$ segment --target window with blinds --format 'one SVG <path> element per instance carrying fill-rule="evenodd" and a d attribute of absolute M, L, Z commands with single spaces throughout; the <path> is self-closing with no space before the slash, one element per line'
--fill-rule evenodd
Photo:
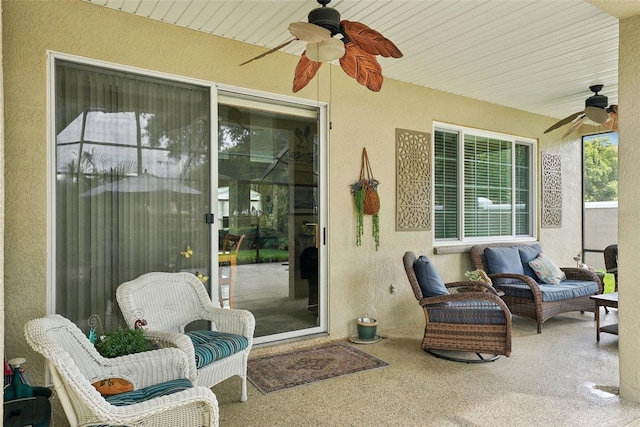
<path fill-rule="evenodd" d="M 441 241 L 473 241 L 500 238 L 504 239 L 533 237 L 535 216 L 533 207 L 534 193 L 532 174 L 534 170 L 534 141 L 472 129 L 439 124 L 434 131 L 434 217 L 435 239 Z"/>

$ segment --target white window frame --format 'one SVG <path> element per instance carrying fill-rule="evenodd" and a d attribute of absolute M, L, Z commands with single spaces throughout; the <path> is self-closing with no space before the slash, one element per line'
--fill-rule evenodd
<path fill-rule="evenodd" d="M 433 243 L 434 247 L 462 245 L 506 241 L 513 242 L 533 241 L 537 240 L 538 206 L 537 165 L 537 147 L 538 143 L 536 139 L 473 128 L 441 122 L 433 122 L 431 156 L 433 160 L 431 166 L 431 174 L 434 178 L 433 189 L 435 193 L 435 131 L 441 131 L 458 134 L 457 173 L 458 182 L 457 207 L 458 238 L 448 238 L 436 239 L 435 232 L 435 220 L 436 206 L 435 197 L 433 197 L 432 216 L 432 224 L 434 224 Z M 465 134 L 502 140 L 516 144 L 527 145 L 530 149 L 529 174 L 529 226 L 530 234 L 526 236 L 516 236 L 515 231 L 515 210 L 512 209 L 513 221 L 513 231 L 511 236 L 465 237 L 464 222 L 464 201 L 465 197 L 464 184 L 464 146 Z M 515 150 L 512 150 L 512 166 L 515 166 Z M 515 183 L 515 167 L 512 167 L 512 183 Z M 515 199 L 515 190 L 513 194 Z"/>

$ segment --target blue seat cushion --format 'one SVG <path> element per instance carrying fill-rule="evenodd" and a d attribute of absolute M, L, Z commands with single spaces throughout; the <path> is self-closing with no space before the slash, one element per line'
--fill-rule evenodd
<path fill-rule="evenodd" d="M 413 268 L 422 293 L 423 298 L 425 298 L 449 294 L 444 282 L 431 262 L 426 256 L 419 256 L 413 264 Z"/>
<path fill-rule="evenodd" d="M 196 362 L 196 368 L 200 368 L 213 362 L 230 356 L 247 348 L 248 344 L 247 338 L 243 336 L 215 331 L 201 330 L 187 332 L 186 334 L 191 340 L 194 346 Z"/>
<path fill-rule="evenodd" d="M 499 305 L 489 301 L 479 300 L 469 300 L 467 301 L 452 301 L 442 304 L 435 305 L 427 307 L 430 322 L 441 323 L 468 324 L 480 324 L 505 325 L 505 314 Z"/>
<path fill-rule="evenodd" d="M 485 260 L 489 275 L 490 274 L 505 273 L 520 274 L 524 274 L 524 271 L 518 247 L 514 246 L 507 247 L 487 247 L 484 251 Z"/>
<path fill-rule="evenodd" d="M 131 391 L 110 396 L 105 399 L 114 406 L 125 406 L 146 401 L 157 397 L 169 395 L 193 387 L 192 383 L 187 379 L 182 378 L 166 382 Z"/>
<path fill-rule="evenodd" d="M 519 254 L 523 268 L 524 274 L 532 278 L 536 281 L 539 281 L 538 277 L 535 272 L 529 264 L 529 262 L 537 258 L 540 253 L 542 253 L 542 248 L 538 243 L 533 245 L 525 245 L 518 247 Z"/>
<path fill-rule="evenodd" d="M 599 291 L 597 283 L 591 281 L 565 280 L 556 285 L 538 283 L 540 289 L 542 294 L 542 298 L 545 302 L 566 300 L 578 297 L 587 296 L 595 294 Z M 527 299 L 534 299 L 530 287 L 522 282 L 517 281 L 513 283 L 503 283 L 494 281 L 494 287 L 505 292 L 505 296 Z"/>

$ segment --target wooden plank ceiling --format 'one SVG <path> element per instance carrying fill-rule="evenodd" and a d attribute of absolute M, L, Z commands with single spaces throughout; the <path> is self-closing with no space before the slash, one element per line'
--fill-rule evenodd
<path fill-rule="evenodd" d="M 340 12 L 342 19 L 361 22 L 378 31 L 397 45 L 404 55 L 401 59 L 379 58 L 384 76 L 443 91 L 556 118 L 563 118 L 584 108 L 584 100 L 590 95 L 589 86 L 597 81 L 605 85 L 601 94 L 609 96 L 609 104 L 616 104 L 618 97 L 618 19 L 583 0 L 543 1 L 529 0 L 445 1 L 421 0 L 333 0 L 329 5 Z M 308 12 L 319 5 L 314 0 L 262 1 L 234 0 L 84 0 L 91 3 L 270 49 L 292 38 L 288 31 L 289 22 L 307 21 Z M 304 50 L 304 42 L 296 41 L 282 50 L 297 56 Z"/>

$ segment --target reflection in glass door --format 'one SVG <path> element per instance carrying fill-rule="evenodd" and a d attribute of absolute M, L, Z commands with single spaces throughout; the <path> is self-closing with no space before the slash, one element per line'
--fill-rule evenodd
<path fill-rule="evenodd" d="M 218 102 L 218 214 L 217 221 L 219 248 L 218 257 L 218 298 L 222 306 L 250 310 L 256 318 L 256 342 L 270 341 L 320 331 L 320 321 L 322 309 L 319 305 L 320 262 L 319 215 L 319 150 L 320 142 L 318 108 L 278 102 L 268 102 L 255 98 L 222 94 Z"/>
<path fill-rule="evenodd" d="M 210 287 L 211 242 L 202 216 L 210 204 L 210 88 L 198 85 L 67 61 L 55 60 L 55 212 L 55 312 L 70 319 L 87 333 L 91 327 L 107 332 L 123 324 L 115 297 L 117 285 L 149 272 L 189 271 Z"/>

